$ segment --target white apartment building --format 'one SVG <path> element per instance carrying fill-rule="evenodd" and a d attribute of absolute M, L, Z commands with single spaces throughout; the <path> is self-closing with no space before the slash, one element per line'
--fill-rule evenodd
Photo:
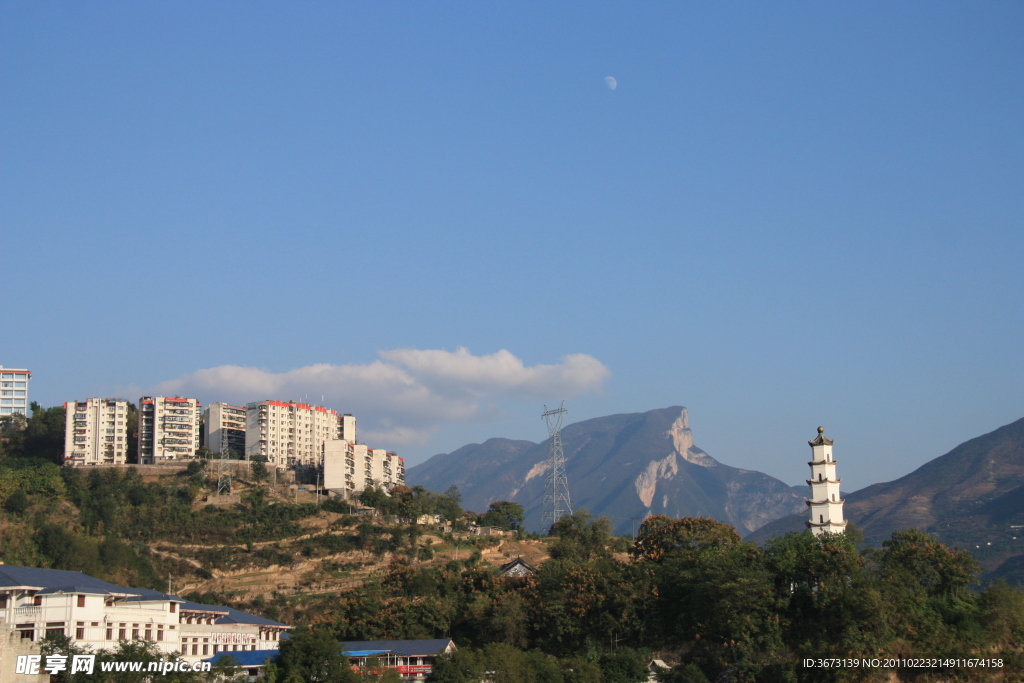
<path fill-rule="evenodd" d="M 194 458 L 199 445 L 199 438 L 201 414 L 201 405 L 197 399 L 177 397 L 158 397 L 140 397 L 139 408 L 138 454 L 140 464 L 154 464 L 171 460 Z"/>
<path fill-rule="evenodd" d="M 127 433 L 126 422 L 129 402 L 119 399 L 90 398 L 84 401 L 64 402 L 66 417 L 64 457 L 64 463 L 72 465 L 122 464 L 126 462 L 127 449 Z"/>
<path fill-rule="evenodd" d="M 0 416 L 19 413 L 27 417 L 29 413 L 29 382 L 31 378 L 31 372 L 26 369 L 11 369 L 0 366 Z"/>
<path fill-rule="evenodd" d="M 325 443 L 341 437 L 341 420 L 338 412 L 323 407 L 294 402 L 283 402 L 266 400 L 247 404 L 246 409 L 246 443 L 249 450 L 248 456 L 260 455 L 266 457 L 268 464 L 283 467 L 296 464 L 307 465 L 318 465 L 322 463 Z M 354 417 L 352 427 L 354 434 Z"/>
<path fill-rule="evenodd" d="M 204 421 L 205 429 L 203 445 L 209 450 L 216 453 L 222 453 L 225 445 L 231 451 L 236 452 L 239 458 L 244 458 L 246 454 L 246 408 L 234 406 L 221 402 L 210 404 L 204 413 Z"/>
<path fill-rule="evenodd" d="M 341 439 L 335 439 L 325 444 L 324 469 L 324 488 L 333 491 L 342 491 L 346 497 L 357 494 L 371 486 L 383 487 L 386 491 L 405 482 L 404 459 L 383 449 L 370 449 L 364 444 L 353 444 Z"/>
<path fill-rule="evenodd" d="M 175 596 L 152 590 L 120 587 L 77 572 L 61 570 L 27 568 L 0 564 L 0 627 L 17 633 L 21 642 L 36 643 L 50 633 L 68 636 L 75 645 L 95 651 L 115 649 L 119 641 L 145 640 L 154 643 L 163 654 L 175 654 L 192 663 L 222 651 L 276 649 L 281 633 L 291 628 L 284 624 L 229 608 L 192 603 Z"/>

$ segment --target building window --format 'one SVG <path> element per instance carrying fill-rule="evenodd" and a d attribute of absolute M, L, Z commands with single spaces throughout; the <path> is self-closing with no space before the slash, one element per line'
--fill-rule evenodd
<path fill-rule="evenodd" d="M 163 641 L 164 639 L 164 632 L 162 628 L 158 628 L 157 633 L 157 641 Z"/>
<path fill-rule="evenodd" d="M 77 598 L 77 606 L 81 608 L 86 606 L 85 605 L 86 597 L 85 595 L 78 595 Z"/>
<path fill-rule="evenodd" d="M 202 647 L 204 656 L 209 654 L 209 645 L 205 644 Z"/>
<path fill-rule="evenodd" d="M 38 606 L 42 605 L 42 597 L 40 596 L 34 596 L 33 599 L 33 605 Z"/>
<path fill-rule="evenodd" d="M 106 634 L 105 636 L 106 640 L 111 640 L 112 638 L 113 629 L 111 628 L 107 628 L 106 630 Z"/>
<path fill-rule="evenodd" d="M 119 640 L 126 640 L 126 629 L 122 628 L 121 627 L 118 631 L 118 636 Z"/>
<path fill-rule="evenodd" d="M 198 655 L 198 645 L 193 643 L 192 648 L 192 655 Z"/>
<path fill-rule="evenodd" d="M 823 523 L 823 515 L 819 515 L 819 523 Z"/>
<path fill-rule="evenodd" d="M 84 640 L 85 638 L 85 629 L 83 628 L 76 628 L 76 639 L 79 640 Z"/>
<path fill-rule="evenodd" d="M 176 603 L 170 603 L 170 613 L 174 614 L 176 611 Z"/>
<path fill-rule="evenodd" d="M 0 596 L 0 609 L 6 609 L 7 607 L 7 597 L 5 596 Z"/>
<path fill-rule="evenodd" d="M 144 639 L 148 641 L 152 639 L 152 630 L 147 628 L 144 633 Z"/>

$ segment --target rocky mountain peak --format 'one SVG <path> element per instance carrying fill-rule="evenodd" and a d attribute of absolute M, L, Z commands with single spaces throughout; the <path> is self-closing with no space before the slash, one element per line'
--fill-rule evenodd
<path fill-rule="evenodd" d="M 571 424 L 561 430 L 573 508 L 585 508 L 593 514 L 609 516 L 620 534 L 631 529 L 630 519 L 650 514 L 666 514 L 672 516 L 709 516 L 736 525 L 743 533 L 804 508 L 804 499 L 783 482 L 761 473 L 726 466 L 695 446 L 686 407 L 677 406 L 640 413 L 612 415 Z M 506 446 L 500 453 L 485 444 L 467 446 L 449 454 L 439 455 L 407 471 L 407 482 L 440 491 L 452 484 L 459 486 L 465 505 L 480 512 L 495 500 L 510 500 L 521 503 L 527 511 L 527 528 L 541 530 L 547 457 L 547 441 L 540 443 L 500 441 Z"/>

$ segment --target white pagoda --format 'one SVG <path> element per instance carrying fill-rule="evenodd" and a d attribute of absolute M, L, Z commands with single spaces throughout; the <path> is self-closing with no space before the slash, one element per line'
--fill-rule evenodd
<path fill-rule="evenodd" d="M 806 501 L 811 515 L 807 525 L 815 536 L 826 534 L 844 534 L 847 523 L 843 516 L 843 501 L 840 496 L 840 480 L 836 475 L 836 464 L 832 452 L 833 441 L 825 437 L 823 427 L 818 427 L 818 437 L 808 442 L 812 450 L 812 459 L 809 463 L 812 471 L 811 479 L 807 481 L 810 488 L 810 498 Z"/>

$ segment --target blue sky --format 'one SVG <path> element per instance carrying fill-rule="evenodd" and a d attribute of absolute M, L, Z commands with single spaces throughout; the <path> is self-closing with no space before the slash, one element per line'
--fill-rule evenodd
<path fill-rule="evenodd" d="M 807 440 L 822 423 L 834 439 L 847 491 L 903 474 L 965 440 L 1024 416 L 1024 274 L 1024 6 L 1019 3 L 35 3 L 1 2 L 0 30 L 0 364 L 33 370 L 33 399 L 47 405 L 89 396 L 180 390 L 206 401 L 305 398 L 356 414 L 368 442 L 398 450 L 410 462 L 492 436 L 543 440 L 542 406 L 568 398 L 569 420 L 676 405 L 688 406 L 696 443 L 721 461 L 798 482 L 806 477 Z"/>

